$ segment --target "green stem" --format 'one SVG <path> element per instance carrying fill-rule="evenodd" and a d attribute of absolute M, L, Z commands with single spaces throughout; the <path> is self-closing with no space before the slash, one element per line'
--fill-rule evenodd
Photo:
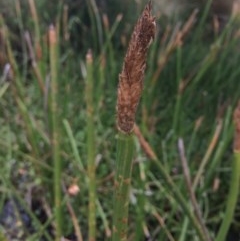
<path fill-rule="evenodd" d="M 240 181 L 240 152 L 235 150 L 234 155 L 232 167 L 232 173 L 230 185 L 230 189 L 227 201 L 225 214 L 221 225 L 219 230 L 215 241 L 224 241 L 226 240 L 226 236 L 233 219 L 234 215 L 234 211 L 236 207 L 237 202 L 239 193 Z"/>
<path fill-rule="evenodd" d="M 194 42 L 198 41 L 201 38 L 199 37 L 202 32 L 203 26 L 206 20 L 210 9 L 212 4 L 213 0 L 208 0 L 206 3 L 203 13 L 200 19 L 200 22 L 199 22 L 197 30 L 194 37 Z"/>
<path fill-rule="evenodd" d="M 176 68 L 177 76 L 177 87 L 178 85 L 176 100 L 175 108 L 174 112 L 173 125 L 173 129 L 175 133 L 178 133 L 179 131 L 178 125 L 181 111 L 182 93 L 179 86 L 181 85 L 181 81 L 182 75 L 181 64 L 182 64 L 181 60 L 182 56 L 182 52 L 181 47 L 178 47 L 177 50 L 177 64 Z"/>
<path fill-rule="evenodd" d="M 88 180 L 89 193 L 88 214 L 88 224 L 89 228 L 88 233 L 88 241 L 96 241 L 96 179 L 95 168 L 96 170 L 95 161 L 95 145 L 94 141 L 95 137 L 94 130 L 95 130 L 94 121 L 94 113 L 93 90 L 93 69 L 92 56 L 90 51 L 87 55 L 87 70 L 86 89 L 86 93 L 87 117 L 87 158 Z"/>
<path fill-rule="evenodd" d="M 84 171 L 84 167 L 82 161 L 82 160 L 78 151 L 78 149 L 76 141 L 74 138 L 74 136 L 71 128 L 69 122 L 65 119 L 64 118 L 63 123 L 65 128 L 72 148 L 73 154 L 74 157 L 77 162 L 78 165 L 81 171 Z"/>
<path fill-rule="evenodd" d="M 119 133 L 117 147 L 117 160 L 115 179 L 114 207 L 113 220 L 113 236 L 112 241 L 126 241 L 127 239 L 128 216 L 129 198 L 129 192 L 131 180 L 132 164 L 133 157 L 134 151 L 134 142 L 132 134 L 127 134 Z"/>
<path fill-rule="evenodd" d="M 57 107 L 57 97 L 58 91 L 57 78 L 58 80 L 57 71 L 57 64 L 58 60 L 57 53 L 57 33 L 54 27 L 50 25 L 49 33 L 50 55 L 50 64 L 51 86 L 50 104 L 51 110 L 52 136 L 53 161 L 54 169 L 54 201 L 56 220 L 56 231 L 55 240 L 58 241 L 61 239 L 62 233 L 62 221 L 61 202 L 62 198 L 61 191 L 61 173 L 62 165 L 60 155 L 59 132 L 59 116 Z"/>
<path fill-rule="evenodd" d="M 38 149 L 37 141 L 37 137 L 36 132 L 34 129 L 31 118 L 30 118 L 28 110 L 26 106 L 23 101 L 19 98 L 16 98 L 17 103 L 20 111 L 24 120 L 24 121 L 26 128 L 27 136 L 32 149 L 33 156 L 37 159 L 40 157 Z M 39 166 L 36 166 L 36 169 L 39 169 Z"/>
<path fill-rule="evenodd" d="M 39 44 L 41 37 L 40 30 L 39 26 L 40 26 L 39 22 L 38 13 L 36 9 L 36 6 L 34 0 L 28 0 L 28 3 L 30 10 L 33 22 L 34 28 L 34 36 L 35 42 L 34 46 L 37 47 L 36 44 L 37 43 Z"/>
<path fill-rule="evenodd" d="M 203 173 L 204 173 L 204 169 L 212 154 L 215 149 L 216 145 L 222 130 L 222 121 L 219 121 L 216 127 L 216 129 L 211 140 L 206 152 L 201 162 L 195 177 L 192 186 L 193 190 L 195 191 L 200 181 L 200 179 Z"/>

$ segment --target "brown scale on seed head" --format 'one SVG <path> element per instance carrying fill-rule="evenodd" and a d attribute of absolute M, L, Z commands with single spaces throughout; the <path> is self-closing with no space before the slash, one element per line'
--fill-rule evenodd
<path fill-rule="evenodd" d="M 122 71 L 119 76 L 118 94 L 117 111 L 117 125 L 119 130 L 125 133 L 130 133 L 132 132 L 135 120 L 135 116 L 140 97 L 142 92 L 144 75 L 146 64 L 147 51 L 155 35 L 156 27 L 155 18 L 151 15 L 151 11 L 152 5 L 150 0 L 145 8 L 134 29 L 124 61 Z"/>

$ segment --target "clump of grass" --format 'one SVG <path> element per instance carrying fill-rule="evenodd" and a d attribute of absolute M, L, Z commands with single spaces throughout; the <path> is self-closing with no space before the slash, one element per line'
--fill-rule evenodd
<path fill-rule="evenodd" d="M 48 11 L 36 10 L 35 1 L 28 0 L 29 8 L 24 8 L 20 1 L 14 2 L 19 35 L 0 19 L 0 39 L 5 47 L 0 46 L 0 55 L 6 50 L 7 66 L 10 71 L 0 80 L 0 160 L 2 165 L 0 179 L 1 188 L 0 209 L 4 206 L 4 201 L 15 196 L 21 198 L 21 205 L 30 216 L 36 228 L 33 234 L 26 234 L 28 240 L 37 240 L 44 236 L 49 241 L 74 233 L 78 240 L 105 240 L 111 236 L 109 222 L 112 210 L 112 164 L 115 159 L 115 151 L 113 143 L 114 119 L 113 114 L 116 82 L 107 80 L 117 79 L 118 67 L 122 62 L 117 60 L 122 54 L 121 47 L 125 45 L 126 36 L 121 36 L 122 44 L 119 49 L 119 34 L 124 35 L 119 29 L 126 20 L 126 13 L 119 14 L 114 23 L 105 19 L 101 28 L 101 12 L 97 10 L 94 1 L 88 2 L 93 37 L 78 38 L 87 45 L 78 52 L 74 47 L 73 24 L 87 32 L 89 26 L 81 16 L 71 16 L 71 5 L 64 7 L 63 25 L 60 24 L 62 15 L 58 16 L 57 30 L 58 36 L 57 46 L 61 52 L 54 58 L 49 59 L 47 33 L 43 32 L 45 19 L 36 13 L 43 13 L 47 15 Z M 194 11 L 185 24 L 162 25 L 150 51 L 146 76 L 145 90 L 141 105 L 142 114 L 139 127 L 133 126 L 139 100 L 143 87 L 143 74 L 145 70 L 145 60 L 134 66 L 140 59 L 146 58 L 147 48 L 139 53 L 135 50 L 141 44 L 133 45 L 127 53 L 122 72 L 119 78 L 118 129 L 118 169 L 115 185 L 116 190 L 114 212 L 115 220 L 120 227 L 114 237 L 136 240 L 148 239 L 157 240 L 206 240 L 202 227 L 207 226 L 211 238 L 217 236 L 219 225 L 222 221 L 222 204 L 226 198 L 225 191 L 228 185 L 228 176 L 231 171 L 229 163 L 224 161 L 231 155 L 232 126 L 231 121 L 233 103 L 239 98 L 239 56 L 235 53 L 239 42 L 238 33 L 233 33 L 231 21 L 222 32 L 216 31 L 213 38 L 205 35 L 206 12 L 200 18 L 201 12 Z M 24 171 L 34 174 L 35 181 L 43 191 L 39 193 L 33 188 L 32 196 L 41 202 L 40 209 L 45 209 L 48 217 L 45 221 L 33 214 L 35 210 L 25 202 L 26 191 L 14 187 L 10 179 L 11 173 L 18 173 L 18 168 L 12 167 L 13 160 L 25 167 L 25 162 L 29 168 Z M 184 140 L 185 155 L 181 155 L 189 162 L 189 179 L 187 188 L 180 167 L 180 160 L 176 143 L 178 139 Z M 233 219 L 233 202 L 237 200 L 231 196 L 232 209 L 226 209 L 226 215 L 218 237 L 225 237 L 231 223 L 231 227 L 239 225 Z M 89 47 L 93 50 L 94 59 L 89 57 L 81 77 L 79 70 L 79 62 L 83 63 L 84 55 Z M 75 197 L 68 191 L 72 183 L 80 187 Z M 61 139 L 61 116 L 65 119 L 64 123 L 67 135 Z M 56 91 L 51 78 L 56 79 L 57 89 L 55 107 L 51 95 Z M 128 205 L 130 181 L 132 186 L 130 212 L 128 216 Z M 215 116 L 217 105 L 221 110 L 223 101 L 226 103 L 221 115 Z M 29 185 L 14 176 L 14 181 L 27 188 Z M 217 179 L 221 180 L 220 187 L 212 187 L 212 182 Z M 197 200 L 188 202 L 188 193 L 194 194 Z M 200 216 L 194 212 L 196 201 L 201 212 Z M 25 17 L 26 10 L 31 13 L 31 24 Z M 47 115 L 54 115 L 55 121 L 48 122 Z M 65 214 L 58 217 L 60 199 L 60 208 Z M 139 141 L 133 140 L 132 128 Z M 142 37 L 148 42 L 149 36 L 145 33 Z M 132 169 L 132 161 L 134 157 L 136 168 Z M 44 197 L 35 197 L 35 193 L 41 195 L 44 191 Z M 58 135 L 58 143 L 54 142 L 54 136 Z M 61 69 L 61 74 L 56 73 L 56 67 Z M 64 226 L 59 223 L 68 219 Z M 136 32 L 132 39 L 140 36 Z M 235 181 L 231 188 L 236 189 Z M 61 195 L 61 184 L 64 191 Z M 54 111 L 56 104 L 58 111 Z M 59 191 L 61 196 L 57 198 Z"/>
<path fill-rule="evenodd" d="M 145 73 L 146 63 L 147 51 L 155 35 L 156 27 L 155 19 L 151 14 L 151 1 L 146 6 L 134 29 L 124 61 L 122 71 L 119 77 L 117 109 L 117 127 L 119 131 L 118 139 L 115 181 L 114 207 L 113 218 L 113 241 L 122 241 L 127 240 L 128 214 L 129 192 L 131 181 L 131 174 L 134 150 L 134 145 L 132 132 L 134 127 L 136 110 L 140 99 L 143 87 L 144 71 Z"/>

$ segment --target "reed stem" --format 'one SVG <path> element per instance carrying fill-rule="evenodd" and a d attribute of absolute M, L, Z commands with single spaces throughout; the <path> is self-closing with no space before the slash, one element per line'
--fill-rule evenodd
<path fill-rule="evenodd" d="M 115 181 L 114 209 L 113 226 L 113 241 L 126 241 L 127 239 L 128 216 L 129 198 L 129 194 L 131 179 L 132 163 L 134 151 L 134 147 L 133 136 L 132 134 L 127 134 L 119 133 L 117 143 L 117 153 Z"/>
<path fill-rule="evenodd" d="M 89 228 L 88 233 L 88 241 L 96 241 L 96 179 L 95 168 L 96 170 L 95 161 L 95 145 L 94 141 L 95 137 L 94 130 L 95 130 L 94 125 L 94 114 L 93 91 L 93 63 L 92 54 L 90 50 L 86 56 L 87 68 L 86 91 L 87 118 L 87 161 L 88 169 L 87 167 L 88 177 L 88 189 L 89 193 L 88 216 L 88 224 Z"/>
<path fill-rule="evenodd" d="M 230 226 L 232 222 L 234 217 L 234 213 L 237 203 L 239 194 L 240 182 L 240 100 L 234 112 L 234 114 L 233 118 L 235 126 L 234 147 L 234 153 L 232 167 L 232 171 L 230 184 L 230 188 L 227 201 L 225 214 L 223 218 L 223 220 L 217 235 L 216 237 L 216 241 L 225 241 Z"/>
<path fill-rule="evenodd" d="M 61 239 L 62 233 L 62 219 L 61 202 L 62 198 L 61 189 L 61 179 L 62 165 L 60 156 L 59 129 L 59 118 L 57 102 L 58 88 L 57 81 L 58 77 L 57 72 L 57 63 L 58 59 L 57 54 L 57 34 L 55 28 L 51 25 L 49 29 L 49 35 L 50 57 L 50 64 L 51 86 L 50 104 L 51 112 L 52 136 L 52 143 L 53 159 L 54 181 L 54 203 L 55 209 L 56 225 L 56 229 L 55 240 L 58 241 Z"/>
<path fill-rule="evenodd" d="M 231 177 L 230 188 L 227 201 L 225 214 L 224 215 L 223 220 L 217 235 L 216 237 L 216 241 L 225 241 L 228 231 L 233 219 L 239 193 L 240 181 L 240 151 L 235 151 L 234 154 L 232 166 L 232 173 Z"/>

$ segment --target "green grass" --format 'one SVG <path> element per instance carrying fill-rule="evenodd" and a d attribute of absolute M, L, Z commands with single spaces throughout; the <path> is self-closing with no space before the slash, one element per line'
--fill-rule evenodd
<path fill-rule="evenodd" d="M 75 232 L 80 240 L 89 240 L 88 235 L 95 236 L 96 240 L 110 240 L 113 211 L 114 174 L 117 155 L 117 130 L 115 126 L 118 76 L 127 46 L 121 43 L 119 36 L 128 39 L 131 31 L 126 34 L 123 30 L 126 23 L 133 27 L 134 23 L 124 22 L 125 12 L 122 17 L 108 16 L 113 20 L 108 26 L 101 21 L 103 14 L 95 9 L 94 0 L 87 5 L 89 19 L 85 22 L 83 11 L 80 15 L 69 15 L 68 25 L 69 29 L 62 29 L 63 13 L 61 3 L 53 9 L 40 4 L 35 6 L 37 15 L 30 22 L 25 15 L 32 15 L 28 3 L 19 6 L 16 1 L 8 15 L 4 12 L 0 20 L 0 34 L 4 48 L 0 47 L 0 65 L 2 70 L 5 63 L 11 63 L 12 73 L 7 74 L 8 83 L 3 75 L 0 81 L 0 210 L 3 210 L 4 204 L 9 199 L 17 200 L 25 211 L 31 217 L 34 233 L 29 233 L 26 227 L 23 240 L 35 240 L 44 237 L 48 240 L 59 240 L 60 235 L 67 236 Z M 150 49 L 144 83 L 144 92 L 138 111 L 136 121 L 144 137 L 155 154 L 156 159 L 149 157 L 136 136 L 133 137 L 135 150 L 130 195 L 128 234 L 129 240 L 143 240 L 149 236 L 154 240 L 205 240 L 189 199 L 189 193 L 182 170 L 177 143 L 180 137 L 184 141 L 186 158 L 192 183 L 192 188 L 201 211 L 203 222 L 212 240 L 219 240 L 219 231 L 222 224 L 225 229 L 239 230 L 239 201 L 234 213 L 232 209 L 221 224 L 230 202 L 235 174 L 232 165 L 234 158 L 232 147 L 234 129 L 232 123 L 232 113 L 240 96 L 239 43 L 237 32 L 240 23 L 236 20 L 231 20 L 221 33 L 214 34 L 204 12 L 198 12 L 198 20 L 184 36 L 181 45 L 174 45 L 177 23 L 157 18 L 158 34 Z M 47 40 L 49 18 L 55 24 L 57 36 L 56 49 L 50 49 Z M 7 236 L 8 231 L 0 223 L 0 240 L 12 240 Z M 74 195 L 69 194 L 68 186 L 77 185 L 80 190 Z M 86 63 L 85 57 L 90 47 L 92 51 L 92 64 Z M 90 35 L 79 35 L 78 30 L 83 34 L 90 25 L 94 26 Z M 74 39 L 65 38 L 62 34 L 69 30 Z M 26 42 L 26 29 L 31 34 L 31 42 Z M 30 60 L 31 54 L 29 43 L 35 58 Z M 40 211 L 47 213 L 44 218 L 39 215 Z M 54 229 L 55 235 L 50 234 L 49 229 Z M 57 85 L 57 91 L 54 99 L 53 92 Z M 33 209 L 26 200 L 32 202 Z M 213 185 L 220 181 L 219 186 Z M 229 231 L 224 230 L 224 235 Z"/>

